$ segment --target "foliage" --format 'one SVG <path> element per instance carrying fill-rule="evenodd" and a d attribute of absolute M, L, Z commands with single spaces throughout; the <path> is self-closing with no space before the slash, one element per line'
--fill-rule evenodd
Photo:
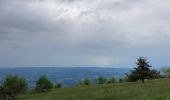
<path fill-rule="evenodd" d="M 112 77 L 108 79 L 107 81 L 108 85 L 110 83 L 116 83 L 116 78 L 114 77 Z"/>
<path fill-rule="evenodd" d="M 99 76 L 97 79 L 97 83 L 99 84 L 103 84 L 107 82 L 107 79 L 102 76 Z"/>
<path fill-rule="evenodd" d="M 36 82 L 36 91 L 39 92 L 43 92 L 51 90 L 53 87 L 53 86 L 52 82 L 48 79 L 46 75 L 42 75 Z"/>
<path fill-rule="evenodd" d="M 21 93 L 25 92 L 27 89 L 27 83 L 25 79 L 26 78 L 19 77 L 16 75 L 10 75 L 6 76 L 5 80 L 1 87 L 1 93 L 2 91 L 1 95 L 2 94 L 4 98 L 9 98 L 16 99 L 18 94 Z"/>
<path fill-rule="evenodd" d="M 9 97 L 8 92 L 7 88 L 6 88 L 2 86 L 0 86 L 0 100 L 7 100 L 10 96 Z"/>
<path fill-rule="evenodd" d="M 91 84 L 91 80 L 88 78 L 86 78 L 80 82 L 80 85 L 90 85 Z"/>
<path fill-rule="evenodd" d="M 162 71 L 165 76 L 165 77 L 170 78 L 170 67 L 162 67 Z"/>
<path fill-rule="evenodd" d="M 161 75 L 160 71 L 158 71 L 154 69 L 150 71 L 150 75 L 149 79 L 154 79 L 163 78 L 165 76 Z"/>
<path fill-rule="evenodd" d="M 10 89 L 16 93 L 21 93 L 26 91 L 27 89 L 27 82 L 25 78 L 19 77 L 16 75 L 8 75 L 5 79 L 4 84 L 3 82 L 3 86 L 9 89 Z"/>
<path fill-rule="evenodd" d="M 128 78 L 128 81 L 133 81 L 142 80 L 143 83 L 145 79 L 149 79 L 151 71 L 150 69 L 151 65 L 149 65 L 149 61 L 148 63 L 147 58 L 141 57 L 139 58 L 138 58 L 136 63 L 137 67 L 136 66 L 133 70 L 132 69 L 130 74 L 126 74 Z"/>
<path fill-rule="evenodd" d="M 8 88 L 4 87 L 5 86 L 0 86 L 0 100 L 17 100 L 17 98 L 16 94 L 12 93 L 14 92 Z"/>
<path fill-rule="evenodd" d="M 123 76 L 125 77 L 119 78 L 118 82 L 120 83 L 129 82 L 129 80 L 127 76 Z"/>
<path fill-rule="evenodd" d="M 56 83 L 54 87 L 55 88 L 61 88 L 63 86 L 59 83 Z"/>

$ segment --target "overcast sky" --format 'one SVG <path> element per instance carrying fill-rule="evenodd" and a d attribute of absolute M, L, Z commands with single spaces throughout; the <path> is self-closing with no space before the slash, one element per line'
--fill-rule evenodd
<path fill-rule="evenodd" d="M 170 65 L 170 0 L 0 0 L 0 67 L 121 67 L 134 67 L 136 59 L 141 56 L 147 57 L 150 62 L 154 67 L 158 67 Z"/>

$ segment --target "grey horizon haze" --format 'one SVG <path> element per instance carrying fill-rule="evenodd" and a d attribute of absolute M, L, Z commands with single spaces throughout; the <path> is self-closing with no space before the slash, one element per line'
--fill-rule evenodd
<path fill-rule="evenodd" d="M 170 18 L 170 0 L 0 0 L 0 67 L 116 67 L 120 68 L 127 67 L 134 67 L 136 59 L 141 56 L 147 57 L 151 64 L 155 67 L 159 68 L 162 66 L 166 66 L 170 65 Z"/>

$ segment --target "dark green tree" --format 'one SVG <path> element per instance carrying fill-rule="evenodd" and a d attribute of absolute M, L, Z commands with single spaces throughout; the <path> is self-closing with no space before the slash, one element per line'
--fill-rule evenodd
<path fill-rule="evenodd" d="M 124 80 L 121 78 L 119 79 L 119 83 L 123 83 Z"/>
<path fill-rule="evenodd" d="M 7 75 L 4 81 L 4 82 L 1 87 L 1 91 L 4 97 L 7 98 L 8 98 L 8 97 L 13 99 L 13 100 L 17 99 L 17 95 L 20 93 L 22 93 L 26 91 L 27 89 L 27 83 L 25 78 L 19 77 L 16 75 L 8 75 L 8 77 Z"/>
<path fill-rule="evenodd" d="M 91 80 L 88 78 L 83 79 L 80 83 L 80 85 L 90 85 L 91 84 Z"/>
<path fill-rule="evenodd" d="M 150 78 L 151 70 L 150 71 L 151 66 L 147 60 L 147 58 L 143 57 L 141 57 L 137 59 L 137 62 L 135 62 L 137 66 L 137 68 L 136 66 L 133 70 L 132 69 L 130 74 L 126 74 L 129 81 L 134 81 L 141 80 L 143 84 L 145 79 L 149 79 Z"/>
<path fill-rule="evenodd" d="M 56 83 L 54 87 L 55 88 L 62 88 L 62 87 L 61 83 Z"/>
<path fill-rule="evenodd" d="M 112 77 L 108 79 L 107 82 L 108 84 L 112 83 L 116 83 L 116 78 L 114 77 Z"/>
<path fill-rule="evenodd" d="M 36 80 L 36 91 L 39 92 L 43 92 L 51 90 L 53 87 L 53 86 L 52 82 L 48 79 L 46 75 L 42 75 L 38 80 L 37 82 Z"/>
<path fill-rule="evenodd" d="M 97 83 L 99 84 L 103 84 L 107 82 L 107 79 L 102 76 L 99 76 L 97 79 Z"/>

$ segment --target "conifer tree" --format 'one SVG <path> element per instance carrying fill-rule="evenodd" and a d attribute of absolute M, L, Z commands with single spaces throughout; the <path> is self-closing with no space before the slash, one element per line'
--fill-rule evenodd
<path fill-rule="evenodd" d="M 135 67 L 132 71 L 131 69 L 131 73 L 128 75 L 127 76 L 128 80 L 130 81 L 134 81 L 141 80 L 143 84 L 145 79 L 149 79 L 151 71 L 151 69 L 150 71 L 151 66 L 147 60 L 147 58 L 143 57 L 139 57 L 137 60 L 137 62 L 135 62 L 137 66 L 138 67 Z"/>

